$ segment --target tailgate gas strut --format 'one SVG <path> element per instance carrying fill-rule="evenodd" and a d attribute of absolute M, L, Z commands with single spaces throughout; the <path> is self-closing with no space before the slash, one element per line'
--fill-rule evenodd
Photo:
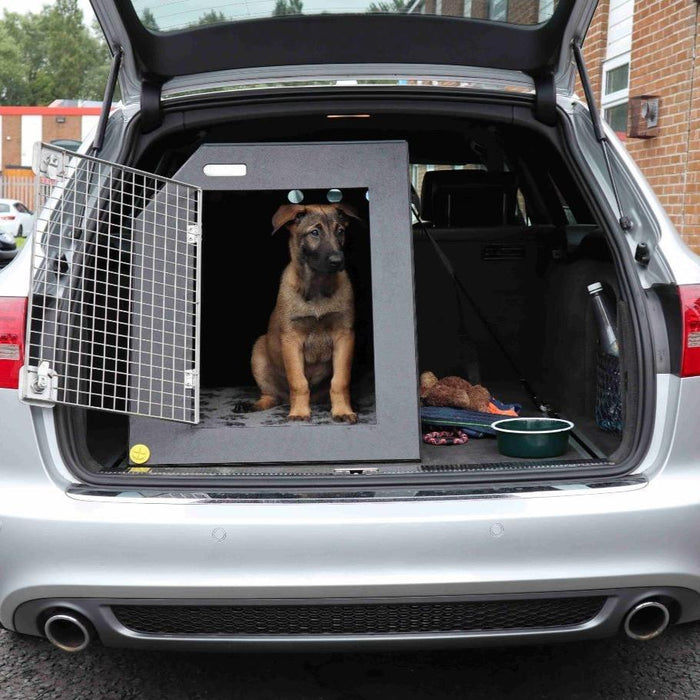
<path fill-rule="evenodd" d="M 619 215 L 618 221 L 622 231 L 629 231 L 632 227 L 632 221 L 624 213 L 612 168 L 609 155 L 610 145 L 604 131 L 599 112 L 596 105 L 579 41 L 572 41 L 572 47 L 578 71 L 591 117 L 596 138 L 600 143 Z"/>
<path fill-rule="evenodd" d="M 90 153 L 93 157 L 100 151 L 102 147 L 108 119 L 110 112 L 119 72 L 120 67 L 123 56 L 123 49 L 118 46 L 113 55 L 109 74 L 106 86 L 100 116 Z"/>

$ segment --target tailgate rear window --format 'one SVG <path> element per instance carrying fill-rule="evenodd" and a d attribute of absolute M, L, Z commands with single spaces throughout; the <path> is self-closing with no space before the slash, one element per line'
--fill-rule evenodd
<path fill-rule="evenodd" d="M 212 3 L 207 0 L 132 0 L 132 4 L 143 25 L 149 30 L 157 32 L 169 32 L 199 26 L 255 19 L 296 15 L 343 14 L 406 14 L 471 19 L 483 19 L 517 25 L 533 25 L 545 22 L 552 16 L 558 0 L 234 0 L 223 3 Z"/>

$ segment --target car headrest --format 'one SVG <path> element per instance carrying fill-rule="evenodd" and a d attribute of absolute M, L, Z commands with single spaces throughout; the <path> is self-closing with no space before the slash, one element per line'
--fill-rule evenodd
<path fill-rule="evenodd" d="M 458 227 L 491 226 L 523 223 L 516 217 L 517 208 L 517 184 L 514 174 L 509 172 L 490 172 L 478 170 L 441 170 L 426 172 L 423 179 L 421 194 L 421 217 L 436 227 Z"/>

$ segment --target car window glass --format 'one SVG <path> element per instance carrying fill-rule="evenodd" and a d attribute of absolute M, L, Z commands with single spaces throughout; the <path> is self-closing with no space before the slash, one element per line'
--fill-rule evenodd
<path fill-rule="evenodd" d="M 0 212 L 8 212 L 10 211 L 10 207 L 8 204 L 4 204 L 0 203 Z"/>
<path fill-rule="evenodd" d="M 554 179 L 550 177 L 550 183 L 564 214 L 567 224 L 573 225 L 579 223 L 573 211 L 571 206 L 567 201 Z"/>
<path fill-rule="evenodd" d="M 144 27 L 153 32 L 166 32 L 205 25 L 261 18 L 295 15 L 346 14 L 409 14 L 417 16 L 445 16 L 456 20 L 473 19 L 496 21 L 516 25 L 535 25 L 549 20 L 557 6 L 557 0 L 465 0 L 458 2 L 447 0 L 258 0 L 251 2 L 245 0 L 231 0 L 213 3 L 208 0 L 131 0 L 134 9 Z"/>

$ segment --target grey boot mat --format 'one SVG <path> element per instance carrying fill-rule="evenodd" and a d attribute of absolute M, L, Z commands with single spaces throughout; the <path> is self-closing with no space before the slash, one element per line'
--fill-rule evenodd
<path fill-rule="evenodd" d="M 254 387 L 226 387 L 222 388 L 201 388 L 200 393 L 200 428 L 278 426 L 287 424 L 288 404 L 283 404 L 267 410 L 258 412 L 247 410 L 259 397 L 259 391 Z M 358 423 L 376 423 L 376 405 L 373 391 L 365 390 L 352 393 L 352 405 L 358 416 Z M 320 402 L 311 406 L 312 414 L 310 424 L 315 425 L 333 424 L 329 402 Z"/>

